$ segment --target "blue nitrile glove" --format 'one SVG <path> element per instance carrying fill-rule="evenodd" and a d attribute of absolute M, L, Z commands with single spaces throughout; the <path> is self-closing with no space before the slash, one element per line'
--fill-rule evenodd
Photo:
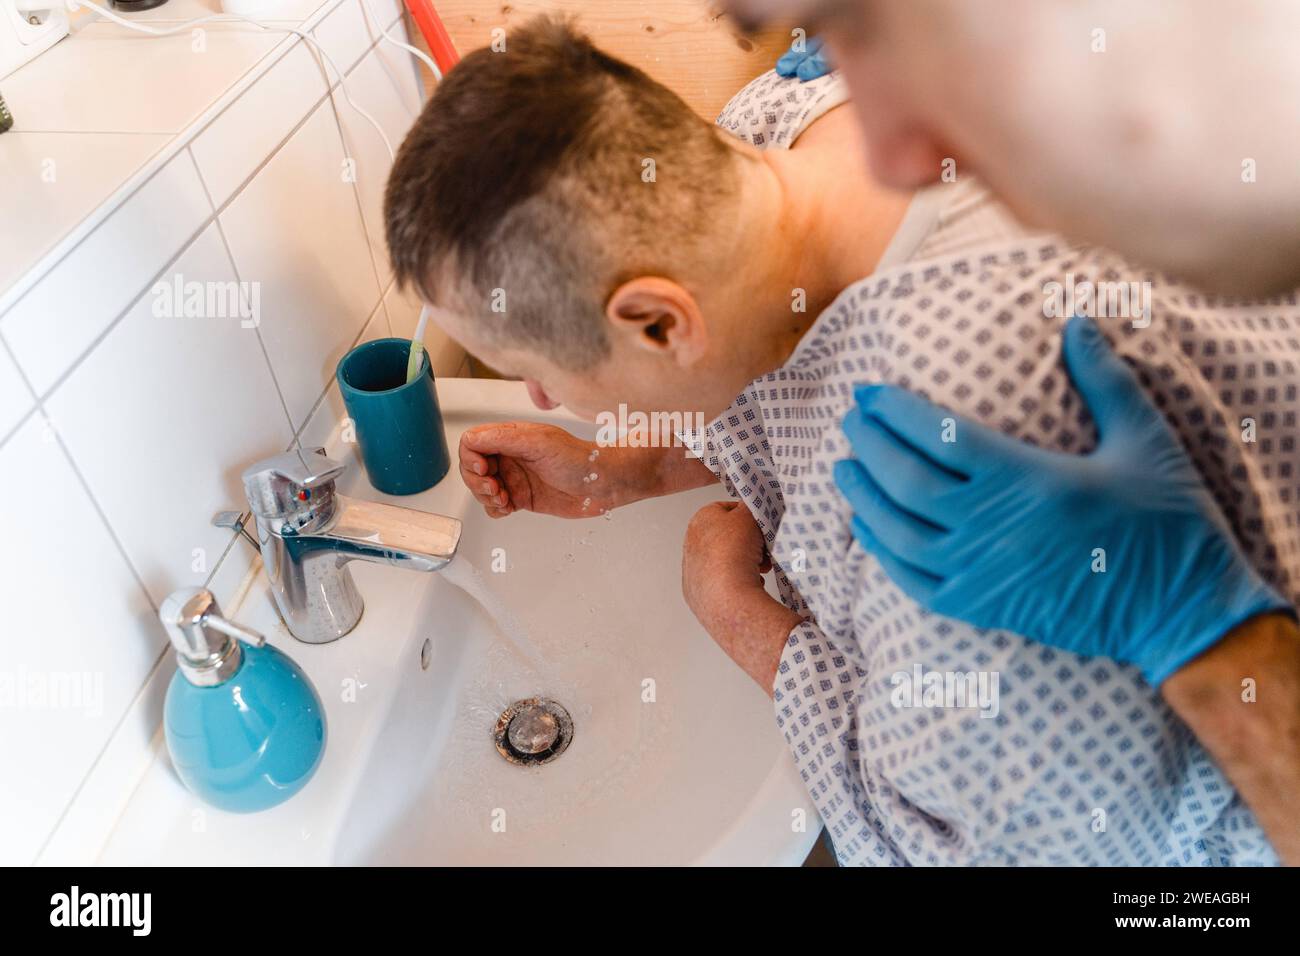
<path fill-rule="evenodd" d="M 1072 652 L 1137 664 L 1154 687 L 1237 625 L 1258 613 L 1291 608 L 1248 564 L 1224 518 L 1179 441 L 1092 321 L 1075 317 L 1064 330 L 1064 357 L 1075 385 L 1090 409 L 1100 435 L 1097 449 L 1084 456 L 1045 451 L 960 417 L 904 390 L 888 386 L 864 386 L 843 425 L 856 458 L 836 463 L 835 480 L 855 511 L 853 534 L 900 588 L 928 609 L 983 627 L 1005 629 Z"/>
<path fill-rule="evenodd" d="M 775 69 L 779 76 L 788 78 L 796 75 L 801 82 L 807 82 L 824 76 L 832 70 L 823 49 L 824 41 L 819 38 L 810 38 L 804 42 L 802 51 L 796 51 L 794 45 L 778 59 Z"/>

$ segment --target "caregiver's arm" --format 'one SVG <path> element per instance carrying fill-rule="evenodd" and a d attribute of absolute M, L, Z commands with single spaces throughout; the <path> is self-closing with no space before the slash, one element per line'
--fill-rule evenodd
<path fill-rule="evenodd" d="M 609 510 L 640 500 L 704 486 L 717 480 L 700 459 L 689 454 L 683 447 L 641 448 L 602 447 L 593 442 L 581 440 L 559 427 L 536 423 L 512 422 L 473 427 L 463 434 L 459 446 L 460 471 L 463 481 L 492 518 L 503 517 L 521 509 L 568 518 L 597 517 Z"/>
<path fill-rule="evenodd" d="M 844 423 L 855 457 L 837 464 L 836 479 L 855 511 L 854 535 L 900 587 L 929 609 L 985 627 L 1006 629 L 1072 652 L 1136 664 L 1154 688 L 1186 669 L 1173 688 L 1178 706 L 1256 813 L 1279 853 L 1298 863 L 1296 824 L 1277 811 L 1276 793 L 1300 776 L 1300 648 L 1290 603 L 1265 583 L 1242 553 L 1223 515 L 1173 432 L 1092 322 L 1075 318 L 1065 330 L 1065 362 L 1098 427 L 1099 445 L 1090 455 L 1067 455 L 1036 448 L 952 414 L 904 390 L 869 388 Z M 1271 689 L 1268 707 L 1240 702 L 1241 681 L 1248 677 Z"/>
<path fill-rule="evenodd" d="M 1300 821 L 1296 817 L 1295 795 L 1300 792 L 1300 627 L 1286 615 L 1270 614 L 1257 616 L 1231 630 L 1218 644 L 1174 673 L 1161 687 L 1164 698 L 1199 738 L 1251 808 L 1283 862 L 1300 866 Z"/>

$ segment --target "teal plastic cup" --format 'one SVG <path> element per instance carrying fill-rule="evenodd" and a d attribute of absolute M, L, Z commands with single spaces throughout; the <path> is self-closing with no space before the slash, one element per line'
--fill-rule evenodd
<path fill-rule="evenodd" d="M 388 495 L 409 495 L 428 490 L 444 477 L 450 468 L 450 457 L 427 350 L 423 353 L 420 374 L 410 383 L 405 382 L 411 340 L 388 338 L 365 342 L 348 352 L 337 365 L 336 376 L 347 411 L 354 423 L 357 441 L 369 480 L 375 489 Z"/>

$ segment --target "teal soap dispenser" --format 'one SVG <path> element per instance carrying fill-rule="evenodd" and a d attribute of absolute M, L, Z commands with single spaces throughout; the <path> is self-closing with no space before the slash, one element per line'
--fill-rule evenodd
<path fill-rule="evenodd" d="M 218 808 L 236 812 L 253 812 L 273 807 L 297 793 L 315 773 L 325 749 L 326 727 L 321 699 L 307 676 L 289 657 L 265 643 L 263 636 L 223 618 L 211 592 L 200 587 L 175 591 L 163 603 L 158 613 L 177 654 L 178 669 L 168 688 L 164 710 L 165 735 L 172 762 L 183 783 L 202 800 Z"/>

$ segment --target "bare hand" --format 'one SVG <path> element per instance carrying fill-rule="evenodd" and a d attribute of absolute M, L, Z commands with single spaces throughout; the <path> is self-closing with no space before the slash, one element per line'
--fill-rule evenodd
<path fill-rule="evenodd" d="M 618 504 L 617 475 L 602 472 L 614 469 L 616 456 L 607 454 L 602 462 L 596 443 L 580 440 L 560 427 L 536 423 L 514 422 L 478 426 L 463 433 L 459 447 L 460 473 L 467 487 L 492 518 L 504 517 L 520 509 L 567 518 L 596 517 Z"/>

